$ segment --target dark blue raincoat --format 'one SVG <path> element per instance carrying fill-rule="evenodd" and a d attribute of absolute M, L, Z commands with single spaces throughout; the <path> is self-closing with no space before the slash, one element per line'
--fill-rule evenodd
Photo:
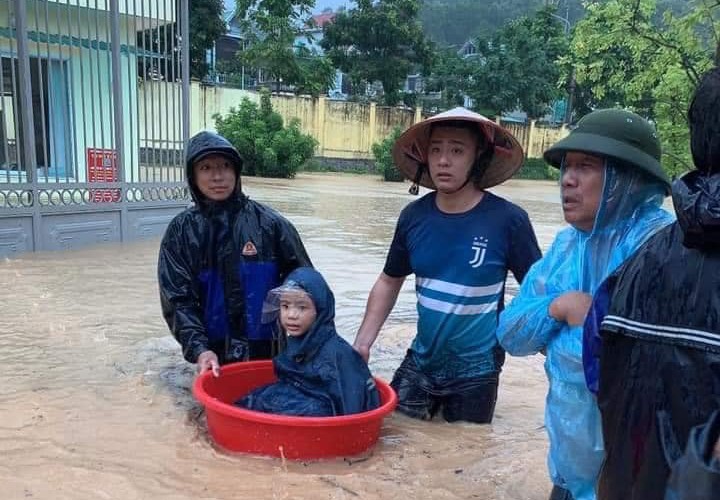
<path fill-rule="evenodd" d="M 201 132 L 189 140 L 186 153 L 186 176 L 195 205 L 176 216 L 169 224 L 161 244 L 158 265 L 158 278 L 163 315 L 173 335 L 182 346 L 185 360 L 195 363 L 200 353 L 209 349 L 217 354 L 220 362 L 224 363 L 258 357 L 271 358 L 272 331 L 260 323 L 262 304 L 268 291 L 279 285 L 292 270 L 300 266 L 310 266 L 311 262 L 296 230 L 292 224 L 271 208 L 249 199 L 241 190 L 242 159 L 235 148 L 224 138 L 211 132 Z M 206 200 L 193 181 L 193 165 L 197 160 L 209 154 L 221 154 L 231 159 L 236 168 L 237 183 L 234 193 L 226 200 L 217 202 Z"/>
<path fill-rule="evenodd" d="M 287 277 L 309 293 L 315 305 L 318 316 L 309 331 L 301 337 L 288 337 L 286 349 L 272 360 L 278 381 L 256 389 L 239 401 L 237 405 L 254 410 L 271 413 L 300 416 L 335 416 L 359 413 L 377 408 L 380 403 L 378 391 L 367 365 L 357 352 L 342 338 L 337 334 L 334 323 L 335 309 L 333 294 L 320 274 L 312 268 L 298 268 Z"/>

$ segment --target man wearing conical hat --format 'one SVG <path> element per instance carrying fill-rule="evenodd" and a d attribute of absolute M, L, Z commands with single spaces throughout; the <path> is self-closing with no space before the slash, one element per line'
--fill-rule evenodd
<path fill-rule="evenodd" d="M 672 216 L 661 207 L 664 197 L 669 193 L 670 181 L 660 165 L 661 153 L 660 142 L 653 126 L 635 113 L 618 109 L 595 110 L 582 118 L 570 134 L 547 150 L 544 155 L 547 162 L 560 169 L 562 209 L 568 227 L 560 231 L 543 258 L 533 265 L 521 286 L 519 293 L 501 314 L 497 335 L 502 346 L 512 355 L 546 354 L 545 369 L 549 383 L 545 414 L 545 424 L 549 439 L 548 467 L 554 487 L 550 500 L 596 500 L 595 488 L 604 453 L 599 411 L 594 398 L 586 386 L 583 364 L 583 324 L 594 294 L 602 282 L 654 233 L 672 221 Z"/>
<path fill-rule="evenodd" d="M 498 345 L 495 333 L 509 269 L 520 282 L 530 267 L 541 255 L 533 229 L 525 210 L 485 190 L 510 178 L 521 167 L 524 155 L 518 141 L 506 130 L 484 117 L 463 108 L 456 108 L 414 125 L 397 140 L 393 152 L 395 164 L 414 183 L 410 193 L 417 194 L 418 184 L 434 190 L 410 204 L 401 212 L 385 265 L 368 298 L 366 313 L 354 343 L 355 347 L 367 361 L 370 349 L 393 306 L 406 276 L 415 274 L 418 316 L 416 337 L 391 382 L 399 398 L 398 410 L 411 417 L 429 420 L 439 413 L 447 421 L 491 422 L 494 412 L 500 370 L 504 361 L 504 353 Z"/>

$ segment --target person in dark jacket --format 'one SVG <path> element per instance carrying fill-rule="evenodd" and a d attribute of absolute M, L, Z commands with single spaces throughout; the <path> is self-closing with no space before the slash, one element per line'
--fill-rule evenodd
<path fill-rule="evenodd" d="M 584 328 L 584 360 L 586 380 L 591 390 L 596 390 L 606 454 L 599 478 L 597 495 L 600 500 L 641 500 L 720 498 L 717 476 L 720 468 L 710 466 L 710 452 L 718 435 L 717 422 L 711 425 L 713 412 L 720 409 L 720 70 L 714 69 L 705 76 L 697 89 L 688 113 L 691 139 L 690 144 L 695 170 L 676 180 L 671 189 L 677 221 L 654 235 L 621 267 L 605 281 L 596 294 Z M 707 423 L 714 433 L 712 440 L 706 432 L 701 456 L 698 434 L 691 434 L 691 428 Z M 686 460 L 677 461 L 681 450 L 687 448 Z M 668 489 L 668 479 L 673 469 L 674 480 Z M 689 460 L 695 460 L 695 467 L 685 467 Z"/>
<path fill-rule="evenodd" d="M 222 136 L 206 131 L 191 137 L 186 150 L 186 174 L 194 205 L 178 215 L 170 222 L 161 244 L 158 265 L 158 276 L 162 313 L 173 335 L 181 345 L 184 357 L 188 362 L 197 363 L 200 373 L 210 369 L 218 377 L 221 364 L 249 359 L 272 358 L 275 343 L 270 329 L 262 325 L 260 320 L 262 304 L 267 292 L 278 285 L 294 268 L 312 265 L 295 227 L 271 208 L 249 199 L 241 190 L 241 172 L 243 161 L 237 150 Z"/>
<path fill-rule="evenodd" d="M 337 416 L 359 413 L 377 408 L 380 403 L 379 394 L 367 365 L 360 355 L 342 338 L 337 334 L 334 323 L 335 308 L 333 295 L 321 274 L 311 268 L 298 268 L 290 274 L 283 285 L 269 293 L 263 313 L 264 322 L 277 325 L 279 315 L 279 324 L 287 336 L 285 350 L 273 359 L 274 370 L 278 381 L 254 390 L 239 401 L 238 405 L 255 411 L 298 416 Z"/>

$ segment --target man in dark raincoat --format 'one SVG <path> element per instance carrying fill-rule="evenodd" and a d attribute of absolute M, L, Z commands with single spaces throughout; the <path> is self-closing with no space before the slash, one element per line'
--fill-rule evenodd
<path fill-rule="evenodd" d="M 238 152 L 225 138 L 210 132 L 201 132 L 190 139 L 186 152 L 186 176 L 195 205 L 176 216 L 169 224 L 161 244 L 158 265 L 158 278 L 163 315 L 173 335 L 181 345 L 185 360 L 197 364 L 201 372 L 211 369 L 217 377 L 220 364 L 248 359 L 269 358 L 274 354 L 272 332 L 260 323 L 262 304 L 268 291 L 279 285 L 288 274 L 297 267 L 312 265 L 299 236 L 292 224 L 272 209 L 248 198 L 241 190 L 242 159 Z"/>
<path fill-rule="evenodd" d="M 311 268 L 298 268 L 290 274 L 283 285 L 269 293 L 263 313 L 264 321 L 282 328 L 283 332 L 287 337 L 285 350 L 272 360 L 278 382 L 258 388 L 238 402 L 239 406 L 258 411 L 297 416 L 336 416 L 353 414 L 376 409 L 380 405 L 379 394 L 366 363 L 350 344 L 337 334 L 334 323 L 335 309 L 334 296 L 320 273 Z"/>
<path fill-rule="evenodd" d="M 656 234 L 599 288 L 584 327 L 584 365 L 589 388 L 597 390 L 606 455 L 598 483 L 598 498 L 602 500 L 720 499 L 720 461 L 712 459 L 712 450 L 720 432 L 720 416 L 712 413 L 720 408 L 720 70 L 716 69 L 705 76 L 697 90 L 689 111 L 692 158 L 697 169 L 676 180 L 671 189 L 677 221 Z M 676 463 L 684 447 L 687 455 Z M 691 429 L 706 422 L 708 426 Z"/>

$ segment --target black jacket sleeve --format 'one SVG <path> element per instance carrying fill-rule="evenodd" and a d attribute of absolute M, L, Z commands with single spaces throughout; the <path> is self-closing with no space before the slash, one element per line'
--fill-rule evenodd
<path fill-rule="evenodd" d="M 276 232 L 276 247 L 279 258 L 280 281 L 284 281 L 288 274 L 298 267 L 312 267 L 312 263 L 303 244 L 298 232 L 291 222 L 280 216 L 277 221 Z"/>
<path fill-rule="evenodd" d="M 176 218 L 168 227 L 161 244 L 158 262 L 158 279 L 162 312 L 172 334 L 181 345 L 184 358 L 191 363 L 195 363 L 200 353 L 209 349 L 203 318 L 195 270 L 190 259 L 190 245 L 183 241 L 180 225 Z"/>

